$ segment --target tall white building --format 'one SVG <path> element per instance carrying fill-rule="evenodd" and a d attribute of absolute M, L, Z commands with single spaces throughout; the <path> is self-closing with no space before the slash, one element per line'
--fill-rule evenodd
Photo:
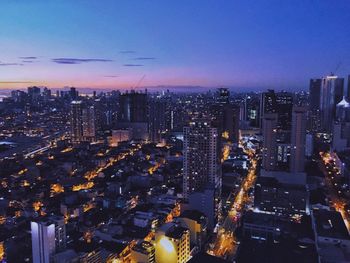
<path fill-rule="evenodd" d="M 33 262 L 38 263 L 48 263 L 52 261 L 52 257 L 56 252 L 65 248 L 66 244 L 66 234 L 64 221 L 62 217 L 52 217 L 50 218 L 45 218 L 38 221 L 32 221 L 31 224 L 32 248 Z"/>
<path fill-rule="evenodd" d="M 219 169 L 219 162 L 217 145 L 218 141 L 218 133 L 216 128 L 212 128 L 209 122 L 203 121 L 193 121 L 186 127 L 184 127 L 184 136 L 183 177 L 183 190 L 184 198 L 187 199 L 191 193 L 202 190 L 205 186 L 210 185 L 217 189 L 221 188 L 221 181 Z"/>
<path fill-rule="evenodd" d="M 332 125 L 336 114 L 336 105 L 342 100 L 343 94 L 344 83 L 344 79 L 333 75 L 322 78 L 320 94 L 320 108 L 321 124 L 321 128 L 326 132 L 331 132 Z"/>

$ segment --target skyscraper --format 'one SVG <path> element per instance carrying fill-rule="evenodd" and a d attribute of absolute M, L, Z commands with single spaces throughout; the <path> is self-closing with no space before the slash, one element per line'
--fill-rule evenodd
<path fill-rule="evenodd" d="M 167 104 L 165 99 L 161 98 L 155 98 L 150 102 L 149 107 L 149 123 L 150 137 L 151 141 L 156 143 L 161 141 L 161 136 L 166 130 L 166 121 Z"/>
<path fill-rule="evenodd" d="M 278 117 L 278 129 L 285 130 L 287 131 L 291 129 L 292 116 L 293 100 L 293 94 L 286 92 L 278 92 L 276 98 L 277 109 Z"/>
<path fill-rule="evenodd" d="M 73 143 L 77 143 L 81 141 L 82 141 L 83 136 L 82 117 L 82 107 L 83 109 L 82 101 L 72 101 L 71 104 L 70 122 L 71 130 L 71 139 Z"/>
<path fill-rule="evenodd" d="M 339 77 L 332 75 L 322 78 L 320 98 L 320 103 L 321 123 L 321 127 L 324 132 L 331 132 L 331 130 L 336 111 L 336 106 L 342 99 L 343 95 L 344 79 Z"/>
<path fill-rule="evenodd" d="M 292 173 L 299 172 L 303 172 L 305 163 L 305 154 L 306 132 L 306 109 L 307 108 L 303 107 L 293 106 L 292 122 L 291 145 L 291 149 L 290 170 Z"/>
<path fill-rule="evenodd" d="M 132 139 L 138 139 L 145 140 L 149 139 L 148 118 L 148 104 L 147 93 L 141 93 L 133 91 L 129 93 L 120 94 L 119 99 L 119 107 L 118 124 L 118 128 L 125 129 L 132 129 Z"/>
<path fill-rule="evenodd" d="M 321 125 L 320 116 L 321 118 L 320 111 L 321 91 L 322 79 L 311 79 L 310 81 L 309 92 L 310 104 L 309 104 L 308 125 L 309 131 L 312 133 L 316 133 L 321 131 Z"/>
<path fill-rule="evenodd" d="M 184 198 L 187 199 L 190 193 L 201 190 L 208 184 L 210 184 L 216 188 L 221 187 L 221 182 L 218 170 L 219 166 L 218 159 L 217 143 L 218 137 L 217 129 L 212 127 L 207 121 L 192 121 L 188 127 L 184 127 L 184 155 L 183 162 L 184 166 L 183 175 L 183 190 Z"/>
<path fill-rule="evenodd" d="M 96 121 L 95 114 L 95 110 L 94 106 L 87 106 L 82 109 L 82 118 L 83 140 L 86 141 L 94 141 L 96 136 L 96 124 L 95 126 Z"/>
<path fill-rule="evenodd" d="M 84 141 L 94 141 L 96 138 L 96 131 L 95 122 L 96 124 L 95 110 L 94 106 L 88 106 L 81 101 L 71 101 L 71 114 L 70 118 L 71 132 L 71 139 L 73 143 L 78 143 Z"/>
<path fill-rule="evenodd" d="M 263 150 L 262 148 L 263 154 L 262 167 L 267 171 L 271 171 L 275 169 L 276 165 L 276 147 L 277 139 L 276 141 L 277 135 L 277 121 L 278 117 L 276 113 L 265 113 L 263 119 L 262 123 L 263 127 L 262 131 L 263 135 Z"/>

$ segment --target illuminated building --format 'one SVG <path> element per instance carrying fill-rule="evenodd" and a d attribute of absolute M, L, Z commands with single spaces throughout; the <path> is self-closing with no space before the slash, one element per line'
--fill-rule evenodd
<path fill-rule="evenodd" d="M 84 141 L 94 141 L 96 138 L 96 129 L 95 124 L 96 126 L 95 110 L 94 106 L 89 106 L 85 105 L 82 101 L 72 101 L 71 104 L 70 122 L 71 128 L 71 138 L 73 143 L 78 143 Z"/>
<path fill-rule="evenodd" d="M 73 143 L 76 143 L 82 141 L 83 137 L 82 118 L 82 110 L 83 104 L 82 106 L 82 101 L 72 101 L 71 104 L 71 113 L 70 117 L 71 133 L 71 139 Z"/>
<path fill-rule="evenodd" d="M 305 154 L 306 132 L 306 108 L 302 107 L 296 107 L 296 105 L 293 109 L 292 120 L 291 144 L 291 153 L 290 170 L 292 173 L 297 172 L 303 172 L 305 164 Z"/>
<path fill-rule="evenodd" d="M 188 261 L 190 256 L 190 233 L 188 229 L 180 226 L 174 223 L 167 223 L 162 226 L 156 231 L 155 238 L 155 258 L 157 263 L 184 263 Z"/>
<path fill-rule="evenodd" d="M 197 191 L 206 186 L 208 183 L 219 188 L 221 187 L 221 179 L 218 171 L 219 169 L 217 149 L 217 142 L 218 136 L 216 128 L 212 128 L 208 122 L 202 121 L 196 121 L 190 123 L 189 127 L 184 127 L 184 156 L 183 160 L 184 170 L 183 180 L 184 198 L 187 199 L 190 193 Z"/>
<path fill-rule="evenodd" d="M 208 220 L 204 214 L 196 210 L 185 210 L 177 219 L 177 220 L 182 226 L 187 228 L 190 232 L 190 236 L 191 246 L 197 246 L 201 250 L 206 240 L 207 236 L 207 232 Z"/>
<path fill-rule="evenodd" d="M 276 147 L 277 125 L 277 114 L 275 113 L 270 113 L 268 114 L 264 114 L 263 121 L 263 127 L 262 131 L 263 135 L 263 150 L 262 148 L 263 154 L 262 167 L 267 171 L 274 170 L 276 166 Z"/>
<path fill-rule="evenodd" d="M 188 127 L 184 127 L 184 152 L 183 163 L 184 167 L 183 176 L 183 195 L 189 204 L 189 209 L 196 209 L 204 213 L 208 217 L 210 229 L 214 227 L 220 210 L 221 198 L 221 186 L 222 182 L 220 165 L 218 155 L 218 136 L 216 128 L 212 128 L 210 124 L 204 121 L 195 121 L 190 123 Z M 204 206 L 200 204 L 204 199 L 208 199 Z"/>
<path fill-rule="evenodd" d="M 130 140 L 132 136 L 132 131 L 129 129 L 121 129 L 117 130 L 112 130 L 112 135 L 109 142 L 110 142 L 110 146 L 114 147 L 118 146 L 119 143 L 122 142 Z"/>
<path fill-rule="evenodd" d="M 48 263 L 52 261 L 52 257 L 56 251 L 64 249 L 66 244 L 66 239 L 65 226 L 64 221 L 62 217 L 51 217 L 42 219 L 36 222 L 32 220 L 31 224 L 32 246 L 33 262 L 42 263 Z"/>
<path fill-rule="evenodd" d="M 135 245 L 131 250 L 131 262 L 134 263 L 142 262 L 147 263 L 154 263 L 155 261 L 155 248 L 153 244 L 149 242 L 145 241 L 141 241 Z"/>
<path fill-rule="evenodd" d="M 89 107 L 84 107 L 82 110 L 82 125 L 83 135 L 84 141 L 94 141 L 96 136 L 96 124 L 95 111 L 95 107 L 93 106 L 87 106 Z"/>

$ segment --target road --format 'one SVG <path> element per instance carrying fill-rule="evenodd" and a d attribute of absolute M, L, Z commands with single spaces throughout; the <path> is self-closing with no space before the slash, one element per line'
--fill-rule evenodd
<path fill-rule="evenodd" d="M 246 178 L 241 183 L 240 189 L 234 198 L 234 201 L 232 206 L 220 229 L 219 229 L 214 243 L 211 247 L 207 252 L 212 255 L 219 257 L 228 259 L 233 260 L 235 256 L 238 246 L 237 239 L 234 234 L 239 220 L 242 213 L 247 205 L 251 203 L 252 201 L 248 194 L 249 189 L 254 186 L 256 176 L 257 160 L 255 156 L 251 155 L 250 156 L 251 165 Z"/>
<path fill-rule="evenodd" d="M 325 177 L 325 186 L 328 192 L 328 198 L 332 201 L 331 205 L 336 211 L 340 212 L 343 218 L 345 225 L 350 233 L 350 215 L 345 208 L 347 201 L 344 197 L 341 197 L 339 191 L 335 186 L 337 185 L 336 181 L 338 176 L 341 176 L 339 170 L 332 159 L 332 156 L 328 153 L 320 153 L 322 164 L 323 164 L 322 169 L 324 173 Z"/>

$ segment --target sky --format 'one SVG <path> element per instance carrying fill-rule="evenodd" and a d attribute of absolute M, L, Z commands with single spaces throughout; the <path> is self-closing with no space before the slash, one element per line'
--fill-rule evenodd
<path fill-rule="evenodd" d="M 345 78 L 350 72 L 350 0 L 191 0 L 124 0 L 87 0 L 31 0 L 0 0 L 0 89 L 13 88 L 21 88 L 33 85 L 47 86 L 53 88 L 72 86 L 83 88 L 125 88 L 152 86 L 189 86 L 216 87 L 225 86 L 238 91 L 251 90 L 260 90 L 270 88 L 292 90 L 308 89 L 309 78 L 324 76 L 332 72 Z"/>

